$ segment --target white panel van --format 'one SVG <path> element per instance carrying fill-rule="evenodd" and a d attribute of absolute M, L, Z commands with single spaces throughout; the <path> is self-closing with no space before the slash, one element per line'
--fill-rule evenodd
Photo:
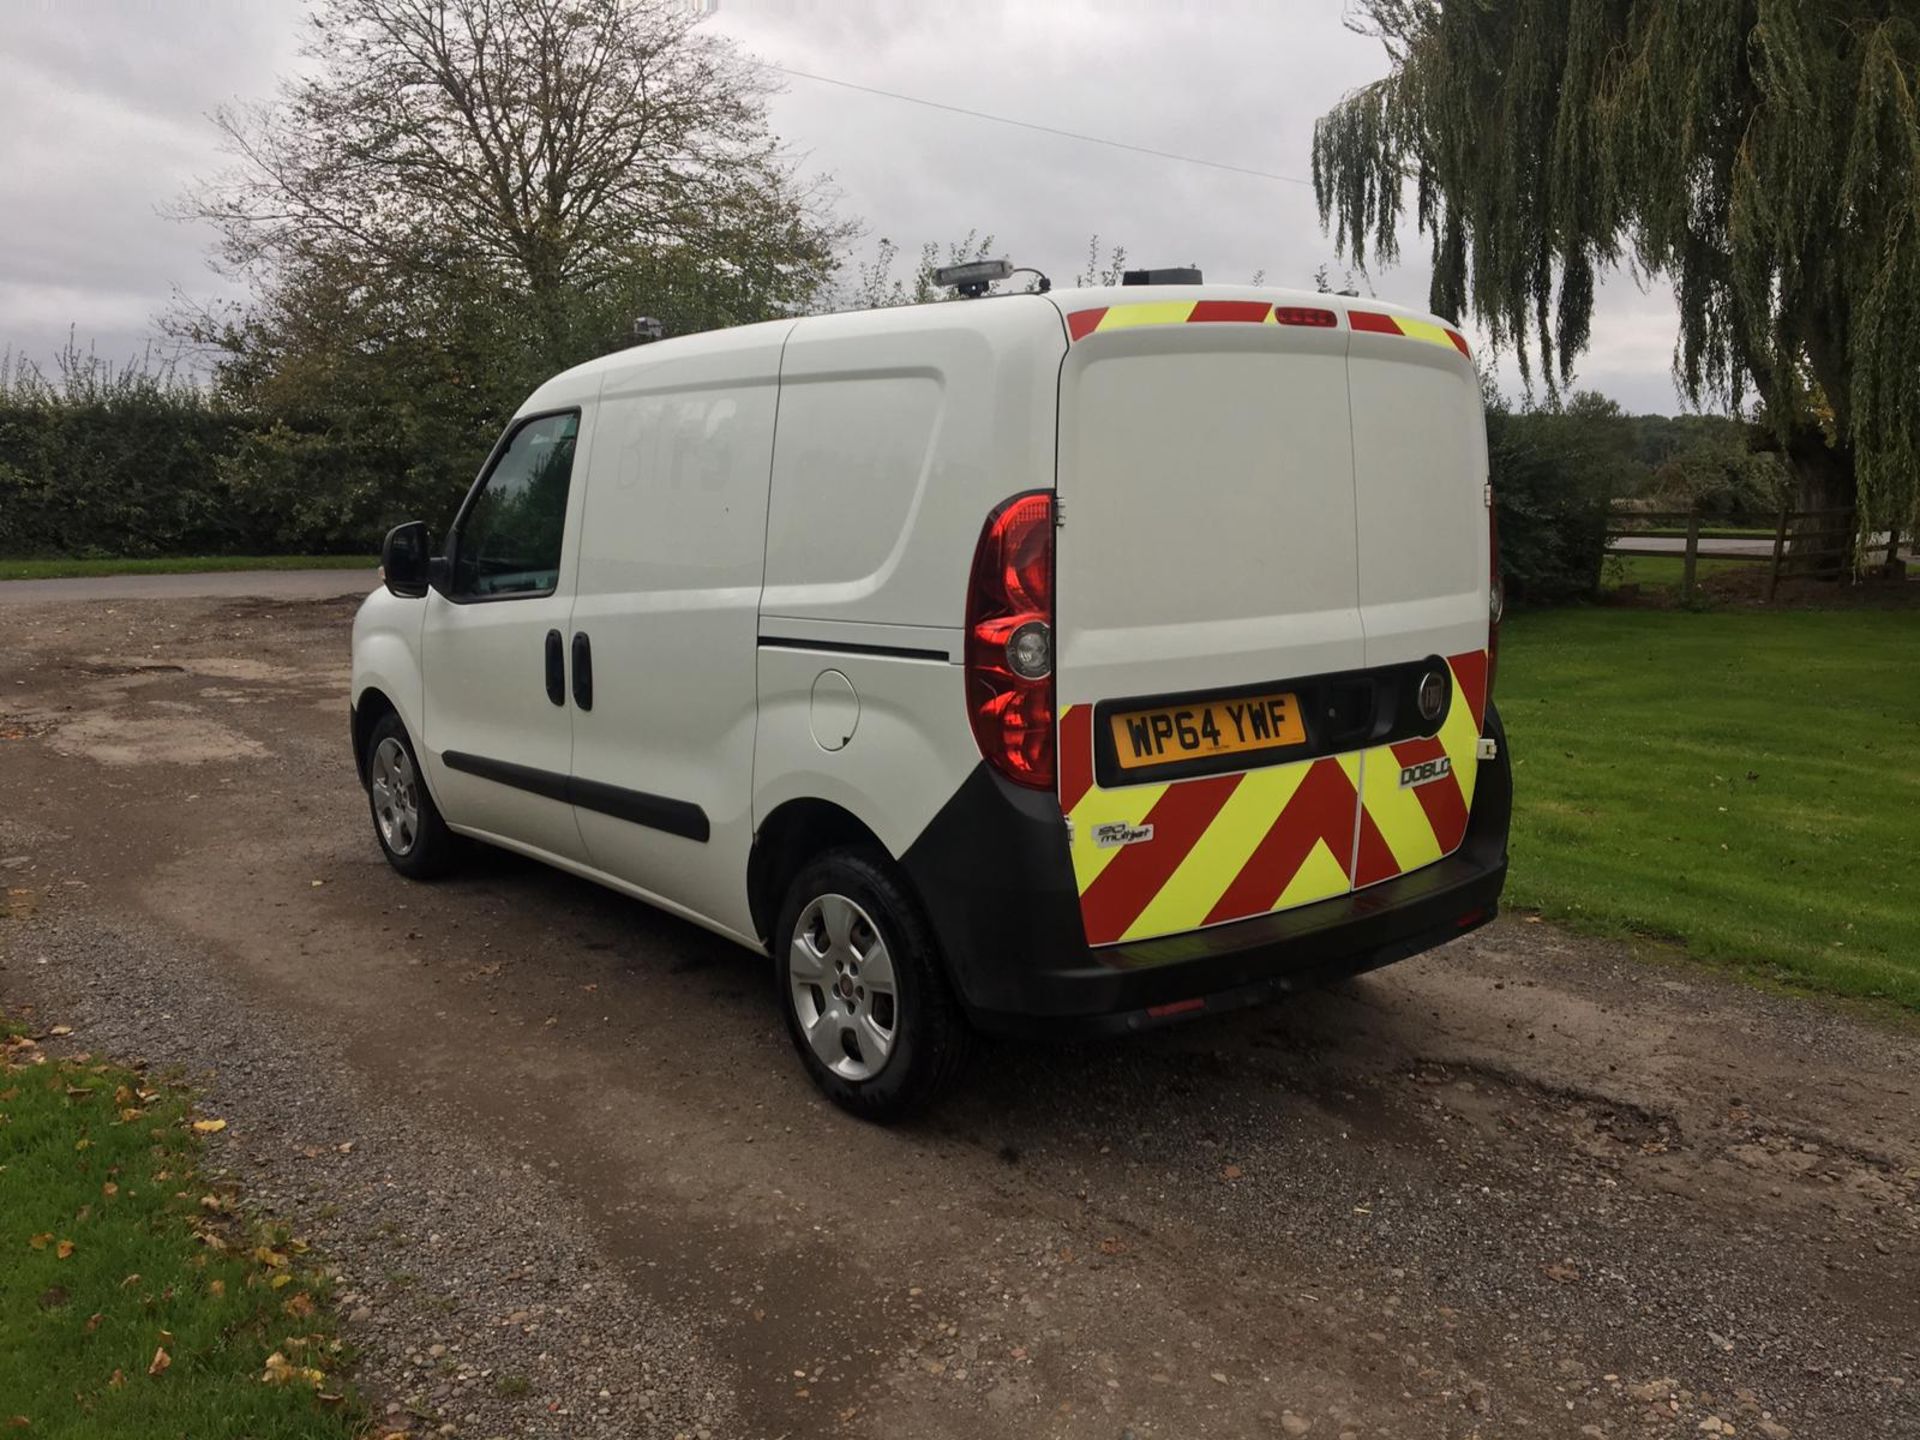
<path fill-rule="evenodd" d="M 875 1119 L 907 1114 L 952 1081 L 971 1032 L 1126 1032 L 1253 1002 L 1421 952 L 1491 920 L 1505 879 L 1511 769 L 1491 696 L 1501 600 L 1480 391 L 1465 339 L 1441 321 L 1370 301 L 1252 288 L 1152 285 L 1069 290 L 788 320 L 659 342 L 583 364 L 540 387 L 501 438 L 440 546 L 418 521 L 395 529 L 353 633 L 352 737 L 378 840 L 396 870 L 419 879 L 447 871 L 464 836 L 516 850 L 625 892 L 768 955 L 788 1027 L 810 1075 L 838 1104 Z"/>

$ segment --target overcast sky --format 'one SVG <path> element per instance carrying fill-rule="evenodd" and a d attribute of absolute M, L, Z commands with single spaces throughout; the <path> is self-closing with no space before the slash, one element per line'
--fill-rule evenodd
<path fill-rule="evenodd" d="M 295 61 L 303 9 L 298 0 L 0 0 L 0 345 L 45 363 L 73 327 L 81 343 L 114 360 L 139 354 L 176 291 L 202 300 L 225 291 L 206 263 L 209 234 L 160 213 L 196 177 L 224 163 L 206 114 L 221 103 L 265 97 Z M 903 0 L 686 0 L 755 58 L 784 68 L 1169 152 L 1306 180 L 1313 119 L 1349 89 L 1384 73 L 1381 46 L 1342 28 L 1342 0 L 1062 0 L 934 5 Z M 1094 232 L 1142 265 L 1201 264 L 1210 280 L 1309 286 L 1316 265 L 1337 263 L 1306 184 L 1258 178 L 1023 130 L 801 78 L 782 78 L 771 120 L 808 171 L 831 173 L 841 211 L 865 226 L 864 248 L 887 236 L 912 254 L 925 239 L 947 243 L 974 229 L 994 235 L 998 252 L 1071 284 Z M 1623 275 L 1604 286 L 1580 380 L 1636 410 L 1676 410 L 1668 363 L 1677 319 L 1665 286 L 1644 293 Z M 1380 297 L 1423 306 L 1426 293 L 1425 243 L 1408 233 L 1404 263 L 1369 278 Z"/>

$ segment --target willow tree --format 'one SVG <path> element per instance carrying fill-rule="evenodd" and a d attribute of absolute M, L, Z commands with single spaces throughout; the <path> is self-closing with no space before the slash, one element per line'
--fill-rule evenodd
<path fill-rule="evenodd" d="M 1674 376 L 1690 400 L 1740 406 L 1755 399 L 1798 476 L 1803 505 L 1859 504 L 1862 529 L 1906 522 L 1915 514 L 1920 443 L 1920 0 L 1353 0 L 1350 24 L 1385 41 L 1392 73 L 1345 98 L 1316 125 L 1312 160 L 1322 218 L 1354 263 L 1393 262 L 1409 190 L 1419 231 L 1432 238 L 1432 308 L 1457 320 L 1471 314 L 1530 371 L 1535 356 L 1549 386 L 1567 381 L 1589 340 L 1597 274 L 1624 263 L 1673 282 L 1681 311 Z"/>

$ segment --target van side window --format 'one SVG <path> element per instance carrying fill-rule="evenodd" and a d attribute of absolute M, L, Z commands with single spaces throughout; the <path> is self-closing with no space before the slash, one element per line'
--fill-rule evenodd
<path fill-rule="evenodd" d="M 468 508 L 455 538 L 452 592 L 455 597 L 537 596 L 550 593 L 557 587 L 570 479 L 579 424 L 577 413 L 537 417 L 516 430 Z"/>

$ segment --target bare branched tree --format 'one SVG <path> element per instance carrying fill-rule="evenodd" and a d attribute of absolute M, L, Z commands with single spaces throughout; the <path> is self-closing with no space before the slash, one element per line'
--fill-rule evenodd
<path fill-rule="evenodd" d="M 636 317 L 657 316 L 670 334 L 762 320 L 811 308 L 831 282 L 846 229 L 831 216 L 823 183 L 800 181 L 765 123 L 765 75 L 692 20 L 692 7 L 659 0 L 313 0 L 305 69 L 269 103 L 215 115 L 235 162 L 187 196 L 180 212 L 217 227 L 217 263 L 248 281 L 249 299 L 229 308 L 175 307 L 169 327 L 211 357 L 217 392 L 241 412 L 269 419 L 226 464 L 233 487 L 264 512 L 295 515 L 306 531 L 355 535 L 402 517 L 448 513 L 505 419 L 533 387 L 556 370 L 633 342 Z"/>
<path fill-rule="evenodd" d="M 799 184 L 765 124 L 763 74 L 696 27 L 689 8 L 656 0 L 318 0 L 304 53 L 315 68 L 263 106 L 223 109 L 214 117 L 238 163 L 192 192 L 183 209 L 218 226 L 224 265 L 262 281 L 342 263 L 369 275 L 434 271 L 482 277 L 531 300 L 564 345 L 560 318 L 577 312 L 579 296 L 624 288 L 638 269 L 704 267 L 768 310 L 802 305 L 831 273 L 838 228 L 820 209 L 818 189 Z"/>

